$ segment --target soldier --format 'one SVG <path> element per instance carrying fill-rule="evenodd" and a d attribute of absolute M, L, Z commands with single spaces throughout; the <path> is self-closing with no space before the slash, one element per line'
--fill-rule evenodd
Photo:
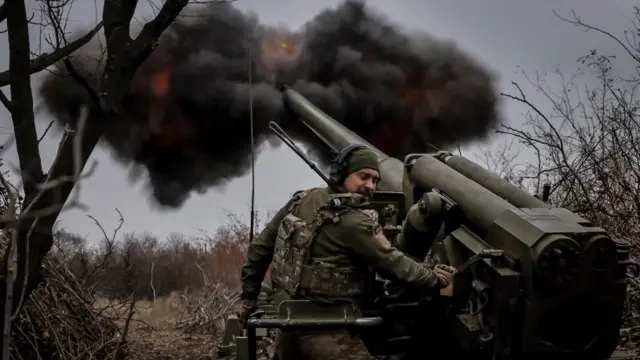
<path fill-rule="evenodd" d="M 371 197 L 380 178 L 378 157 L 368 148 L 358 145 L 349 145 L 342 150 L 332 162 L 329 187 L 299 191 L 280 209 L 262 232 L 249 246 L 247 261 L 242 270 L 242 284 L 241 307 L 238 311 L 238 317 L 244 325 L 251 311 L 256 307 L 262 281 L 270 264 L 272 265 L 271 279 L 278 299 L 307 299 L 319 304 L 329 305 L 344 302 L 362 303 L 369 268 L 386 276 L 423 289 L 439 291 L 442 296 L 452 296 L 452 274 L 437 268 L 432 270 L 408 257 L 392 246 L 382 233 L 382 229 L 369 209 L 367 199 Z M 276 350 L 279 360 L 300 359 L 373 359 L 360 338 L 347 331 L 325 330 L 311 332 L 278 332 L 276 339 Z"/>

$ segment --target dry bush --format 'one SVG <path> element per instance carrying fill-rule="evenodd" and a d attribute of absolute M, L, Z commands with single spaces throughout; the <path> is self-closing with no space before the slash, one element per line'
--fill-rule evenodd
<path fill-rule="evenodd" d="M 13 314 L 10 353 L 12 359 L 67 359 L 72 358 L 93 359 L 114 358 L 116 351 L 122 358 L 128 354 L 128 344 L 121 342 L 121 333 L 114 321 L 124 316 L 124 312 L 111 307 L 99 311 L 94 308 L 95 294 L 85 283 L 84 278 L 76 276 L 68 267 L 65 260 L 47 256 L 43 264 L 43 276 L 44 280 L 28 298 L 16 298 L 16 300 L 25 302 L 19 313 Z M 1 248 L 4 253 L 8 248 L 8 240 L 3 237 L 3 243 Z"/>
<path fill-rule="evenodd" d="M 28 295 L 19 291 L 14 291 L 15 278 L 8 281 L 6 303 L 9 308 L 14 305 L 14 312 L 6 311 L 5 315 L 9 321 L 3 326 L 3 359 L 57 359 L 80 358 L 84 359 L 107 358 L 116 359 L 128 355 L 128 344 L 122 340 L 121 334 L 114 322 L 114 317 L 106 315 L 93 309 L 94 294 L 90 288 L 86 286 L 85 277 L 78 276 L 68 269 L 68 256 L 48 256 L 43 259 L 40 271 L 43 281 Z M 6 178 L 6 174 L 0 173 L 0 213 L 6 221 L 0 233 L 0 256 L 9 258 L 8 267 L 16 269 L 19 263 L 16 258 L 17 240 L 18 240 L 16 224 L 24 214 L 20 210 L 23 198 L 18 195 L 18 190 Z M 68 243 L 79 243 L 76 239 L 68 237 L 64 240 Z"/>
<path fill-rule="evenodd" d="M 215 337 L 222 329 L 223 321 L 239 295 L 240 269 L 244 260 L 249 239 L 249 227 L 239 218 L 230 214 L 228 224 L 219 228 L 213 236 L 205 235 L 190 239 L 180 235 L 172 235 L 163 242 L 147 234 L 128 234 L 116 239 L 119 226 L 109 238 L 103 230 L 104 239 L 96 245 L 63 229 L 55 230 L 54 245 L 44 264 L 45 281 L 26 301 L 22 311 L 17 315 L 12 328 L 12 351 L 16 359 L 59 358 L 113 358 L 117 351 L 117 358 L 148 359 L 165 356 L 172 347 L 175 356 L 181 357 L 188 352 L 214 355 L 216 347 Z M 176 337 L 176 333 L 196 335 L 191 338 Z M 8 242 L 5 238 L 1 251 L 6 251 Z M 172 339 L 162 338 L 163 333 Z"/>
<path fill-rule="evenodd" d="M 116 338 L 122 340 L 132 354 L 130 358 L 141 359 L 166 358 L 170 352 L 175 357 L 214 355 L 217 344 L 213 341 L 223 328 L 224 320 L 239 297 L 240 281 L 240 269 L 245 259 L 250 229 L 239 217 L 229 214 L 229 221 L 211 236 L 204 233 L 200 237 L 188 238 L 175 233 L 162 241 L 148 234 L 125 234 L 117 239 L 117 230 L 109 237 L 103 229 L 104 238 L 98 243 L 77 236 L 63 229 L 56 229 L 54 246 L 48 258 L 63 265 L 70 282 L 81 278 L 83 289 L 94 298 L 86 303 L 93 306 L 94 312 L 117 325 Z M 256 219 L 258 230 L 261 223 Z"/>
<path fill-rule="evenodd" d="M 203 333 L 217 335 L 223 329 L 225 320 L 232 310 L 234 305 L 239 299 L 240 292 L 238 288 L 234 290 L 226 286 L 222 283 L 209 280 L 205 284 L 199 291 L 189 293 L 181 296 L 182 301 L 179 306 L 180 310 L 180 315 L 176 322 L 176 328 L 184 331 L 188 333 Z"/>
<path fill-rule="evenodd" d="M 119 351 L 124 356 L 127 350 L 119 343 L 120 333 L 114 322 L 114 316 L 106 316 L 93 308 L 94 297 L 64 266 L 47 259 L 44 265 L 45 282 L 34 291 L 14 323 L 12 336 L 14 359 L 36 359 L 40 358 L 53 359 L 88 358 L 100 359 L 113 358 L 115 352 Z"/>
<path fill-rule="evenodd" d="M 208 286 L 220 286 L 231 289 L 238 289 L 240 281 L 240 269 L 244 261 L 248 242 L 249 228 L 237 217 L 229 214 L 229 222 L 219 228 L 213 236 L 204 234 L 199 237 L 187 238 L 179 234 L 173 234 L 163 241 L 148 234 L 125 233 L 121 239 L 106 238 L 97 246 L 88 246 L 87 241 L 63 230 L 56 231 L 56 242 L 52 256 L 66 261 L 72 273 L 88 279 L 88 285 L 105 297 L 111 299 L 127 299 L 135 292 L 137 299 L 153 301 L 156 297 L 167 296 L 174 292 L 194 293 Z M 109 271 L 95 271 L 102 268 Z"/>

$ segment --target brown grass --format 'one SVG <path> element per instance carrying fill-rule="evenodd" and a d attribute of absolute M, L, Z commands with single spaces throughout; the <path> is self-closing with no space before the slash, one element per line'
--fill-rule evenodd
<path fill-rule="evenodd" d="M 169 295 L 158 298 L 154 301 L 140 300 L 136 302 L 134 314 L 131 321 L 129 337 L 130 354 L 129 359 L 216 359 L 217 339 L 221 328 L 221 322 L 216 322 L 215 327 L 210 331 L 193 332 L 187 331 L 180 326 L 189 318 L 189 308 L 184 298 L 176 292 Z M 95 305 L 96 309 L 112 306 L 117 302 L 104 298 L 97 298 Z M 124 328 L 126 320 L 120 318 L 116 323 L 120 329 Z"/>
<path fill-rule="evenodd" d="M 175 234 L 162 241 L 147 234 L 126 234 L 119 236 L 106 237 L 96 246 L 90 246 L 87 241 L 61 229 L 56 232 L 54 248 L 47 257 L 45 282 L 26 303 L 13 328 L 12 350 L 17 359 L 25 358 L 23 354 L 30 352 L 27 357 L 58 358 L 58 354 L 65 354 L 63 358 L 112 358 L 116 352 L 120 359 L 214 359 L 217 346 L 216 340 L 228 315 L 239 296 L 240 270 L 245 258 L 250 229 L 238 218 L 229 215 L 229 222 L 213 235 L 190 238 Z M 73 338 L 80 329 L 92 335 L 84 339 Z M 63 329 L 65 340 L 50 336 Z M 60 300 L 70 295 L 73 301 Z M 79 343 L 83 346 L 82 352 L 76 349 Z M 108 344 L 92 346 L 95 342 Z"/>

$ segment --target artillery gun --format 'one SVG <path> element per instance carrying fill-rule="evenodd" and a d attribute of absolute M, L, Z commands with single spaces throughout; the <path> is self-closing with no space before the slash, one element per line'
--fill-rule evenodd
<path fill-rule="evenodd" d="M 371 202 L 390 241 L 411 257 L 423 260 L 428 254 L 439 262 L 458 268 L 454 278 L 454 296 L 451 300 L 417 293 L 389 279 L 371 276 L 371 305 L 361 309 L 348 306 L 328 312 L 319 311 L 302 299 L 264 306 L 249 319 L 246 329 L 240 329 L 232 316 L 229 320 L 222 355 L 234 354 L 240 360 L 256 359 L 256 341 L 266 334 L 266 329 L 349 328 L 359 332 L 371 353 L 395 359 L 442 358 L 457 357 L 470 360 L 551 359 L 571 359 L 590 360 L 611 358 L 617 346 L 629 276 L 637 275 L 637 265 L 629 260 L 630 243 L 623 239 L 614 239 L 603 229 L 567 209 L 553 207 L 463 157 L 446 152 L 408 154 L 403 161 L 390 157 L 327 115 L 294 90 L 283 88 L 285 106 L 328 147 L 337 152 L 348 144 L 362 144 L 376 152 L 380 160 L 381 180 Z M 415 223 L 434 191 L 444 200 L 444 222 L 434 233 L 424 233 Z M 311 165 L 310 161 L 290 143 L 291 147 Z"/>

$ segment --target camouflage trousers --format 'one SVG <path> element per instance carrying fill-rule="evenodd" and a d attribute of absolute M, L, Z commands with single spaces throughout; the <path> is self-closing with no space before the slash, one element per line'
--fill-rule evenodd
<path fill-rule="evenodd" d="M 286 332 L 278 331 L 276 335 L 275 346 L 275 351 L 278 360 L 326 360 L 333 359 L 356 360 L 374 360 L 376 357 L 371 356 L 360 338 L 346 331 L 335 330 L 337 331 L 317 332 L 308 333 L 298 332 Z"/>

